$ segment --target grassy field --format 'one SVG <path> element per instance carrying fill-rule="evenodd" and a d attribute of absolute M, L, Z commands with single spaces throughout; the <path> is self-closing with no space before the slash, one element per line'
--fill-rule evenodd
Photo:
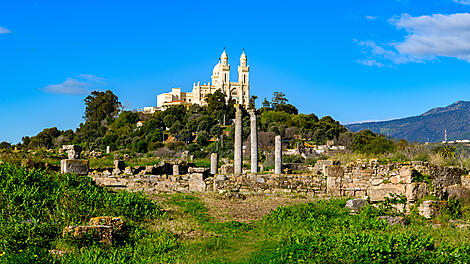
<path fill-rule="evenodd" d="M 48 174 L 43 171 L 31 170 L 6 164 L 0 164 L 0 263 L 322 263 L 470 263 L 470 234 L 467 229 L 455 228 L 446 214 L 437 219 L 425 220 L 414 214 L 405 217 L 406 225 L 389 226 L 384 220 L 379 220 L 377 216 L 390 213 L 389 209 L 369 206 L 356 215 L 352 215 L 344 207 L 346 199 L 309 199 L 299 196 L 249 196 L 244 199 L 221 196 L 214 194 L 164 194 L 149 196 L 140 193 L 114 192 L 95 186 L 89 178 L 70 175 Z M 122 216 L 127 224 L 126 231 L 113 245 L 107 246 L 91 240 L 76 241 L 61 237 L 64 226 L 85 224 L 91 216 Z M 63 255 L 51 254 L 51 250 Z"/>

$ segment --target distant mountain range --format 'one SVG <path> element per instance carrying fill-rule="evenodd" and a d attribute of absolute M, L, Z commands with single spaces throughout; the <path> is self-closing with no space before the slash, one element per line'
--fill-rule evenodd
<path fill-rule="evenodd" d="M 368 129 L 376 133 L 380 133 L 395 139 L 404 139 L 408 141 L 419 142 L 438 142 L 444 140 L 444 132 L 447 128 L 447 140 L 470 139 L 470 101 L 459 101 L 446 107 L 440 107 L 429 110 L 422 115 L 386 121 L 374 122 L 368 122 L 345 125 L 349 130 L 356 132 L 361 130 Z"/>

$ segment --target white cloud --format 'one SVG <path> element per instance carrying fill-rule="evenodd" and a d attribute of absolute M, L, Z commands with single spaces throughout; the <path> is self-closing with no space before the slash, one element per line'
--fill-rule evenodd
<path fill-rule="evenodd" d="M 452 57 L 470 62 L 470 13 L 461 13 L 449 15 L 436 14 L 428 16 L 413 17 L 407 14 L 403 14 L 399 19 L 392 19 L 391 21 L 397 28 L 406 30 L 408 34 L 403 42 L 395 43 L 395 48 L 399 53 L 423 59 L 433 59 L 437 57 Z"/>
<path fill-rule="evenodd" d="M 454 2 L 461 4 L 468 5 L 470 5 L 470 0 L 454 0 Z"/>
<path fill-rule="evenodd" d="M 397 18 L 390 19 L 389 22 L 398 29 L 402 29 L 407 32 L 403 41 L 383 44 L 376 44 L 373 40 L 363 41 L 359 41 L 355 40 L 364 50 L 369 56 L 367 60 L 374 60 L 379 63 L 361 63 L 371 66 L 377 66 L 388 63 L 399 64 L 413 62 L 423 62 L 441 57 L 449 57 L 470 62 L 470 13 L 460 13 L 458 14 L 444 15 L 440 14 L 428 15 L 413 17 L 407 14 L 404 14 Z M 359 64 L 365 60 L 358 60 Z"/>
<path fill-rule="evenodd" d="M 4 27 L 1 27 L 0 25 L 0 34 L 4 34 L 11 33 L 11 31 Z"/>
<path fill-rule="evenodd" d="M 420 62 L 418 59 L 407 56 L 401 55 L 393 48 L 393 44 L 382 44 L 380 45 L 375 42 L 370 40 L 366 41 L 362 41 L 354 40 L 357 44 L 363 48 L 363 53 L 367 54 L 367 59 L 361 59 L 356 61 L 359 63 L 368 66 L 374 66 L 381 67 L 388 66 L 388 63 L 399 64 L 407 63 L 411 61 L 416 62 Z"/>
<path fill-rule="evenodd" d="M 366 19 L 371 20 L 373 20 L 378 19 L 374 16 L 366 16 Z"/>
<path fill-rule="evenodd" d="M 89 74 L 81 74 L 77 76 L 80 78 L 81 78 L 91 81 L 98 82 L 102 83 L 100 82 L 105 82 L 106 80 L 105 78 Z"/>
<path fill-rule="evenodd" d="M 44 91 L 50 93 L 76 95 L 88 94 L 91 88 L 93 88 L 99 84 L 104 84 L 106 79 L 97 76 L 86 74 L 81 74 L 74 78 L 67 78 L 63 83 L 49 85 L 43 88 Z"/>
<path fill-rule="evenodd" d="M 386 66 L 382 63 L 381 63 L 374 59 L 364 59 L 362 60 L 357 60 L 357 63 L 362 64 L 368 66 L 372 66 L 382 67 Z"/>

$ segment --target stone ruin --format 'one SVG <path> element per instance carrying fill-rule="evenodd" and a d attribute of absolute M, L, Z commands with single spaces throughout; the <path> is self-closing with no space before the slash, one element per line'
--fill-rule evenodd
<path fill-rule="evenodd" d="M 442 167 L 423 162 L 413 162 L 386 164 L 381 164 L 376 160 L 358 161 L 348 164 L 341 165 L 331 160 L 318 160 L 314 167 L 302 164 L 282 164 L 282 136 L 276 136 L 274 149 L 275 155 L 275 165 L 274 172 L 259 172 L 258 155 L 258 144 L 251 144 L 251 167 L 249 171 L 243 171 L 242 148 L 242 125 L 241 110 L 237 107 L 235 124 L 234 164 L 223 164 L 219 169 L 219 157 L 217 153 L 211 153 L 211 168 L 196 168 L 193 164 L 180 161 L 167 162 L 163 161 L 159 165 L 128 167 L 124 161 L 115 161 L 114 167 L 102 170 L 96 170 L 90 173 L 97 184 L 114 188 L 135 191 L 158 192 L 224 192 L 237 193 L 242 195 L 255 194 L 296 193 L 308 196 L 318 196 L 354 197 L 372 202 L 383 201 L 393 195 L 405 196 L 408 203 L 399 210 L 409 210 L 410 206 L 430 195 L 443 198 L 457 188 L 462 188 L 470 192 L 470 177 L 466 170 L 460 168 Z M 438 211 L 439 203 L 430 201 L 421 204 L 419 209 L 422 215 L 429 217 Z M 251 129 L 251 142 L 257 142 L 257 136 L 256 115 L 254 110 L 249 110 Z M 354 201 L 350 206 L 355 208 L 361 205 L 361 201 Z M 293 174 L 292 171 L 303 172 Z"/>
<path fill-rule="evenodd" d="M 66 226 L 62 233 L 63 237 L 68 238 L 73 238 L 77 239 L 84 238 L 90 236 L 98 241 L 103 244 L 110 245 L 115 242 L 116 235 L 120 235 L 123 231 L 125 224 L 122 218 L 120 217 L 100 216 L 102 217 L 94 217 L 89 220 L 88 225 L 74 226 Z"/>
<path fill-rule="evenodd" d="M 87 175 L 88 173 L 89 168 L 89 164 L 88 160 L 86 160 L 80 159 L 80 156 L 82 149 L 80 146 L 74 145 L 63 145 L 62 150 L 66 152 L 68 156 L 68 159 L 65 159 L 61 160 L 61 173 L 69 173 L 79 175 Z"/>

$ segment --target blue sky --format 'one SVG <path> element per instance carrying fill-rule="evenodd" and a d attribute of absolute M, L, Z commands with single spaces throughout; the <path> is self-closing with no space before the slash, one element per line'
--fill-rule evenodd
<path fill-rule="evenodd" d="M 84 99 L 90 91 L 111 89 L 129 110 L 155 105 L 156 95 L 177 86 L 188 92 L 195 81 L 208 82 L 213 68 L 225 46 L 232 66 L 232 79 L 236 78 L 236 70 L 241 52 L 245 48 L 250 68 L 251 93 L 259 97 L 259 103 L 275 91 L 283 91 L 291 103 L 297 106 L 301 112 L 328 115 L 344 123 L 368 120 L 383 120 L 420 114 L 434 107 L 447 105 L 459 100 L 470 100 L 470 0 L 369 0 L 349 1 L 117 1 L 3 1 L 0 6 L 0 141 L 19 142 L 24 135 L 33 136 L 46 127 L 56 126 L 60 129 L 74 129 L 83 121 Z"/>

